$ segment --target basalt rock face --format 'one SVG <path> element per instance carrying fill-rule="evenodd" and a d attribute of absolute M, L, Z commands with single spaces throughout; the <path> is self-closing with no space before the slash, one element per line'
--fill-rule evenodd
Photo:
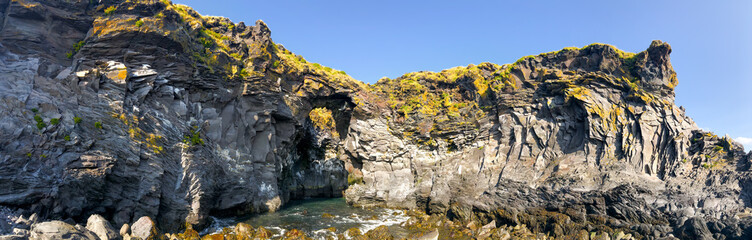
<path fill-rule="evenodd" d="M 344 196 L 353 205 L 415 208 L 461 220 L 528 225 L 533 230 L 564 236 L 585 230 L 620 229 L 647 237 L 677 236 L 746 237 L 751 199 L 750 157 L 737 142 L 702 131 L 672 102 L 677 79 L 670 63 L 670 45 L 655 40 L 647 50 L 635 55 L 601 44 L 526 57 L 513 64 L 499 65 L 487 63 L 449 69 L 439 73 L 419 72 L 367 86 L 338 71 L 309 62 L 271 41 L 271 32 L 261 20 L 251 27 L 222 18 L 201 16 L 188 7 L 161 1 L 60 1 L 0 0 L 0 187 L 0 205 L 42 215 L 44 219 L 67 219 L 84 222 L 90 214 L 100 214 L 117 228 L 147 216 L 157 221 L 160 230 L 173 231 L 188 223 L 203 226 L 212 215 L 235 215 L 276 210 L 292 198 Z"/>
<path fill-rule="evenodd" d="M 312 108 L 342 109 L 331 116 L 341 129 L 346 129 L 349 109 L 355 106 L 346 95 L 365 86 L 342 73 L 310 63 L 272 42 L 269 30 L 262 21 L 250 26 L 216 17 L 202 17 L 190 8 L 161 1 L 15 1 L 1 1 L 3 22 L 0 32 L 0 100 L 0 205 L 41 213 L 42 218 L 63 219 L 71 217 L 83 223 L 90 214 L 100 214 L 114 223 L 116 228 L 147 215 L 155 219 L 163 230 L 178 229 L 185 222 L 201 225 L 212 215 L 234 215 L 255 212 L 274 211 L 291 198 L 340 196 L 347 185 L 343 161 L 337 159 L 333 134 L 316 128 L 307 115 Z"/>
<path fill-rule="evenodd" d="M 731 237 L 742 237 L 739 216 L 749 205 L 749 155 L 745 154 L 742 146 L 725 137 L 720 137 L 703 131 L 673 103 L 676 75 L 670 64 L 670 45 L 655 40 L 647 50 L 636 54 L 625 53 L 608 45 L 594 44 L 581 49 L 569 48 L 560 51 L 522 58 L 515 63 L 501 66 L 487 63 L 449 69 L 439 73 L 425 72 L 407 74 L 397 79 L 382 79 L 371 88 L 372 99 L 385 99 L 364 105 L 363 109 L 388 113 L 380 117 L 353 119 L 344 145 L 356 174 L 362 174 L 364 183 L 349 187 L 345 197 L 354 205 L 419 208 L 465 220 L 495 221 L 500 224 L 522 224 L 557 235 L 571 235 L 582 229 L 623 229 L 652 237 L 665 237 L 691 217 L 730 221 L 714 232 L 697 233 L 703 235 L 719 234 Z"/>

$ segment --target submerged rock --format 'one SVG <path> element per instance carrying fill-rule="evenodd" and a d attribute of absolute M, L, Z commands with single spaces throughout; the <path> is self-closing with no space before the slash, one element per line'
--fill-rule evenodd
<path fill-rule="evenodd" d="M 296 240 L 300 240 L 311 239 L 307 237 L 306 234 L 301 231 L 297 229 L 291 229 L 287 231 L 286 231 L 284 235 L 283 234 L 283 239 Z"/>

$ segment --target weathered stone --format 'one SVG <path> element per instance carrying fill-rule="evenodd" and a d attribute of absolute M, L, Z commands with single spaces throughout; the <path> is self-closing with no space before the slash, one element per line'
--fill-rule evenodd
<path fill-rule="evenodd" d="M 130 234 L 130 225 L 126 223 L 122 225 L 119 231 L 119 234 L 122 236 L 126 236 L 124 235 Z"/>
<path fill-rule="evenodd" d="M 693 217 L 695 218 L 691 218 L 684 222 L 684 224 L 675 231 L 676 236 L 683 239 L 691 239 L 710 240 L 714 239 L 704 220 L 698 217 Z"/>
<path fill-rule="evenodd" d="M 259 226 L 258 229 L 255 230 L 255 238 L 266 239 L 271 238 L 273 235 L 273 233 L 265 228 L 261 226 Z"/>
<path fill-rule="evenodd" d="M 131 236 L 139 238 L 143 240 L 149 240 L 154 239 L 159 236 L 156 226 L 156 224 L 151 218 L 147 216 L 143 216 L 131 225 Z"/>
<path fill-rule="evenodd" d="M 78 228 L 74 226 L 61 221 L 51 221 L 49 222 L 43 222 L 32 225 L 31 230 L 30 239 L 52 240 L 53 239 L 76 239 L 97 240 L 98 238 L 95 234 L 82 227 Z"/>
<path fill-rule="evenodd" d="M 0 235 L 0 240 L 25 240 L 29 239 L 29 237 L 24 235 Z"/>
<path fill-rule="evenodd" d="M 94 214 L 89 217 L 87 221 L 86 228 L 98 236 L 100 240 L 116 240 L 121 238 L 121 237 L 110 224 L 109 222 L 100 215 Z"/>
<path fill-rule="evenodd" d="M 438 229 L 436 229 L 423 235 L 418 238 L 420 240 L 437 240 L 439 237 L 439 233 Z"/>
<path fill-rule="evenodd" d="M 255 229 L 251 226 L 249 224 L 241 223 L 237 223 L 234 230 L 239 237 L 243 237 L 244 239 L 248 238 L 252 238 L 255 234 Z"/>

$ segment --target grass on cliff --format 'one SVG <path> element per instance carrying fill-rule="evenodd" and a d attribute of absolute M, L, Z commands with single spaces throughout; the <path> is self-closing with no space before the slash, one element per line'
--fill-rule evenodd
<path fill-rule="evenodd" d="M 83 41 L 85 40 L 81 40 L 73 45 L 73 49 L 65 54 L 68 59 L 71 59 L 83 46 L 85 42 Z"/>
<path fill-rule="evenodd" d="M 184 138 L 183 143 L 184 143 L 191 146 L 202 145 L 204 144 L 204 140 L 201 138 L 200 133 L 197 126 L 193 126 L 189 131 L 190 133 L 184 136 Z"/>

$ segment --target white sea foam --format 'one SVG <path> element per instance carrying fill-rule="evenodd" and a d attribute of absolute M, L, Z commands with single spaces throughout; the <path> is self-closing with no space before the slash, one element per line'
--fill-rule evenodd
<path fill-rule="evenodd" d="M 223 228 L 227 228 L 234 229 L 234 223 L 237 222 L 233 219 L 227 218 L 222 218 L 210 217 L 212 221 L 211 225 L 205 229 L 200 233 L 199 233 L 201 236 L 209 234 L 219 233 L 222 232 Z"/>
<path fill-rule="evenodd" d="M 266 229 L 270 230 L 273 232 L 277 232 L 270 238 L 274 239 L 283 236 L 287 230 L 276 226 L 269 226 L 264 228 L 268 228 Z"/>
<path fill-rule="evenodd" d="M 408 220 L 410 218 L 403 211 L 399 210 L 385 209 L 384 213 L 377 215 L 377 219 L 367 219 L 371 216 L 361 216 L 357 214 L 353 214 L 353 215 L 335 220 L 341 223 L 357 223 L 362 226 L 358 229 L 364 233 L 374 229 L 380 226 L 386 226 L 397 225 L 402 223 Z"/>

